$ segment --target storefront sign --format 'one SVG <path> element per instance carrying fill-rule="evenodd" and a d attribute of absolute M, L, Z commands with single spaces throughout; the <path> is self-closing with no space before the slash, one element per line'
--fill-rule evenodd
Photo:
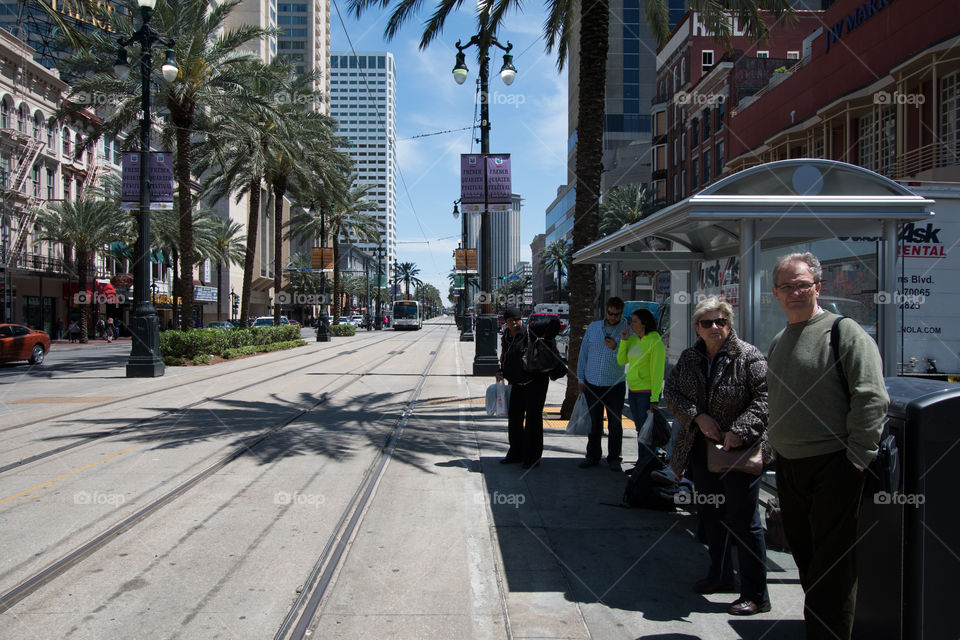
<path fill-rule="evenodd" d="M 218 298 L 217 288 L 213 287 L 194 285 L 194 302 L 217 302 Z"/>
<path fill-rule="evenodd" d="M 885 7 L 893 2 L 893 0 L 869 0 L 858 7 L 844 18 L 831 27 L 827 27 L 825 31 L 825 41 L 826 45 L 825 52 L 829 52 L 832 44 L 839 41 L 842 37 L 861 25 L 868 19 Z"/>

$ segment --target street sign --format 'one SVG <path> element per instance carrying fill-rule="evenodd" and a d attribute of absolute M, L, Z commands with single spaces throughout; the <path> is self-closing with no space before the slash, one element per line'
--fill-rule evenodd
<path fill-rule="evenodd" d="M 314 247 L 311 251 L 311 266 L 313 270 L 332 270 L 334 262 L 333 255 L 333 248 L 320 248 Z"/>
<path fill-rule="evenodd" d="M 454 290 L 460 290 L 464 289 L 464 285 L 465 275 L 455 275 L 453 284 Z"/>

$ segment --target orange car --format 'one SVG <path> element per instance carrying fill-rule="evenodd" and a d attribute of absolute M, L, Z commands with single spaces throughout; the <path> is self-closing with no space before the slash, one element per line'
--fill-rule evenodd
<path fill-rule="evenodd" d="M 42 364 L 46 355 L 49 351 L 51 342 L 48 334 L 41 330 L 33 330 L 25 326 L 16 324 L 0 324 L 0 362 L 8 362 L 26 360 L 33 364 Z"/>

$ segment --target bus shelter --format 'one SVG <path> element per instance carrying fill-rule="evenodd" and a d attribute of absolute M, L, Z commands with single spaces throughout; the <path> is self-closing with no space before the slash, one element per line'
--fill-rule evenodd
<path fill-rule="evenodd" d="M 821 307 L 855 318 L 878 342 L 887 375 L 896 375 L 900 357 L 899 339 L 898 224 L 932 219 L 935 203 L 885 177 L 856 165 L 821 159 L 792 159 L 760 165 L 732 175 L 683 200 L 596 242 L 574 254 L 573 263 L 608 264 L 615 274 L 636 269 L 669 274 L 670 290 L 661 301 L 668 304 L 670 315 L 668 343 L 671 360 L 694 341 L 690 318 L 695 304 L 707 295 L 722 295 L 733 305 L 738 335 L 767 352 L 772 339 L 783 327 L 786 319 L 772 295 L 772 268 L 778 256 L 795 251 L 813 251 L 824 267 Z M 652 251 L 644 240 L 654 237 L 672 241 L 672 251 Z"/>

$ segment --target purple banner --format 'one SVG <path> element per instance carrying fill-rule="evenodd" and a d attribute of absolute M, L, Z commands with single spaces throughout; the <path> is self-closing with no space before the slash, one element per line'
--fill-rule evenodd
<path fill-rule="evenodd" d="M 487 204 L 512 204 L 511 162 L 509 154 L 493 154 L 486 157 Z"/>
<path fill-rule="evenodd" d="M 173 158 L 172 153 L 162 152 L 152 152 L 151 157 L 149 182 L 150 186 L 150 209 L 172 209 L 174 191 Z M 136 210 L 140 205 L 140 161 L 142 154 L 138 152 L 123 152 L 121 161 L 122 171 L 121 208 Z"/>
<path fill-rule="evenodd" d="M 483 156 L 479 154 L 461 154 L 461 204 L 484 204 L 484 177 L 482 160 Z"/>

